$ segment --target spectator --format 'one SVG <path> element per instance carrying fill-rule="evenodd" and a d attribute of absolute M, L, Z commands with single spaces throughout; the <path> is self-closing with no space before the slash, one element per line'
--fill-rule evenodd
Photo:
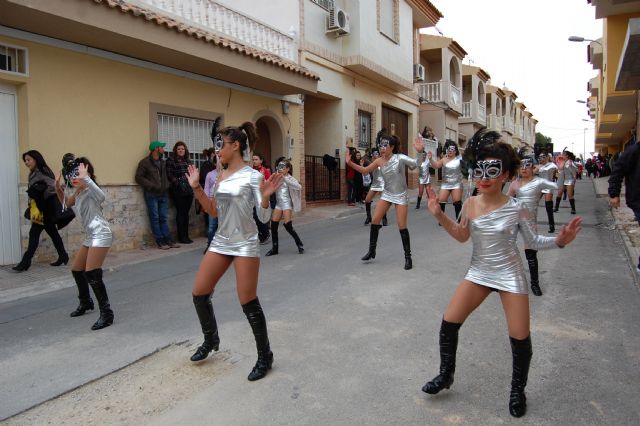
<path fill-rule="evenodd" d="M 150 154 L 140 161 L 138 165 L 135 177 L 135 181 L 143 188 L 145 202 L 147 207 L 151 229 L 159 249 L 164 249 L 181 247 L 174 243 L 170 234 L 167 221 L 168 205 L 168 193 L 169 183 L 167 175 L 166 162 L 162 157 L 164 153 L 164 147 L 166 143 L 157 140 L 150 143 L 149 148 Z"/>
<path fill-rule="evenodd" d="M 270 236 L 269 225 L 269 221 L 266 223 L 262 223 L 259 219 L 257 215 L 256 209 L 254 207 L 253 216 L 255 221 L 258 228 L 258 235 L 260 244 L 266 244 L 268 241 Z M 264 165 L 264 157 L 258 153 L 254 153 L 252 157 L 252 162 L 254 170 L 259 171 L 263 176 L 265 181 L 267 181 L 271 175 L 271 171 L 266 167 Z"/>
<path fill-rule="evenodd" d="M 174 144 L 172 156 L 167 161 L 167 174 L 171 187 L 172 196 L 176 210 L 176 223 L 178 239 L 179 243 L 190 244 L 194 242 L 188 236 L 189 221 L 189 213 L 194 197 L 193 191 L 186 178 L 188 170 L 188 166 L 192 164 L 189 158 L 189 152 L 184 142 L 179 141 Z"/>
<path fill-rule="evenodd" d="M 355 206 L 355 184 L 356 172 L 354 168 L 352 168 L 347 162 L 345 173 L 345 177 L 347 185 L 347 198 L 348 206 Z M 349 146 L 349 157 L 355 158 L 355 154 L 356 150 Z"/>

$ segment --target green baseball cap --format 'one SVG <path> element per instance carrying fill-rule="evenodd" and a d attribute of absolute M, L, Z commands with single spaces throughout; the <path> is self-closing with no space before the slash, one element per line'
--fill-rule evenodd
<path fill-rule="evenodd" d="M 152 141 L 149 146 L 149 151 L 152 151 L 156 149 L 157 148 L 163 147 L 167 144 L 158 140 L 154 140 L 156 141 Z"/>

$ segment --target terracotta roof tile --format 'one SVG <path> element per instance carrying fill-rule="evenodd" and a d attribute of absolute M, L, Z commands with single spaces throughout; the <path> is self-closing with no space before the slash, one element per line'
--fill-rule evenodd
<path fill-rule="evenodd" d="M 105 5 L 113 9 L 117 9 L 124 13 L 130 14 L 135 17 L 142 17 L 146 20 L 155 22 L 158 25 L 163 26 L 169 29 L 174 29 L 180 33 L 185 33 L 193 38 L 207 42 L 251 57 L 266 63 L 269 63 L 293 72 L 315 80 L 320 80 L 319 76 L 315 73 L 296 63 L 285 59 L 275 54 L 256 48 L 248 46 L 226 38 L 219 35 L 178 21 L 170 17 L 159 14 L 136 5 L 133 5 L 124 0 L 89 0 L 95 3 Z"/>

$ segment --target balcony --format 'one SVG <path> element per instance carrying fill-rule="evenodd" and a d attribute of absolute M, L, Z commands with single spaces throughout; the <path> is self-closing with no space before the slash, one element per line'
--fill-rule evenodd
<path fill-rule="evenodd" d="M 418 84 L 418 95 L 428 103 L 433 104 L 443 104 L 459 113 L 462 113 L 461 90 L 448 81 L 439 81 L 441 82 L 425 83 Z"/>
<path fill-rule="evenodd" d="M 472 101 L 462 103 L 462 116 L 460 119 L 460 123 L 476 123 L 480 124 L 485 125 L 487 119 L 486 116 L 486 110 L 485 106 Z"/>
<path fill-rule="evenodd" d="M 486 124 L 489 129 L 494 130 L 500 132 L 502 129 L 503 117 L 495 115 L 496 114 L 488 114 Z"/>
<path fill-rule="evenodd" d="M 514 137 L 518 138 L 522 140 L 523 138 L 523 132 L 521 127 L 519 126 L 515 126 L 514 133 Z"/>
<path fill-rule="evenodd" d="M 242 43 L 274 54 L 297 63 L 297 47 L 294 38 L 268 25 L 228 7 L 220 4 L 213 0 L 136 0 L 132 2 L 141 4 L 148 8 L 154 9 L 177 20 L 181 20 L 190 24 L 202 27 L 208 31 L 213 31 L 223 34 L 227 37 Z"/>
<path fill-rule="evenodd" d="M 503 119 L 503 124 L 502 129 L 507 132 L 513 135 L 514 133 L 514 124 L 513 119 L 509 116 L 504 116 Z"/>

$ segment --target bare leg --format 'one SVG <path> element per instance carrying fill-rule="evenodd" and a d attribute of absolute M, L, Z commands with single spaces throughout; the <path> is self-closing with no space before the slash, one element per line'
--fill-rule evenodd
<path fill-rule="evenodd" d="M 223 275 L 231 264 L 234 258 L 232 256 L 228 256 L 213 252 L 208 251 L 203 257 L 196 275 L 192 290 L 192 294 L 195 296 L 199 296 L 210 295 L 214 290 L 219 280 Z"/>

